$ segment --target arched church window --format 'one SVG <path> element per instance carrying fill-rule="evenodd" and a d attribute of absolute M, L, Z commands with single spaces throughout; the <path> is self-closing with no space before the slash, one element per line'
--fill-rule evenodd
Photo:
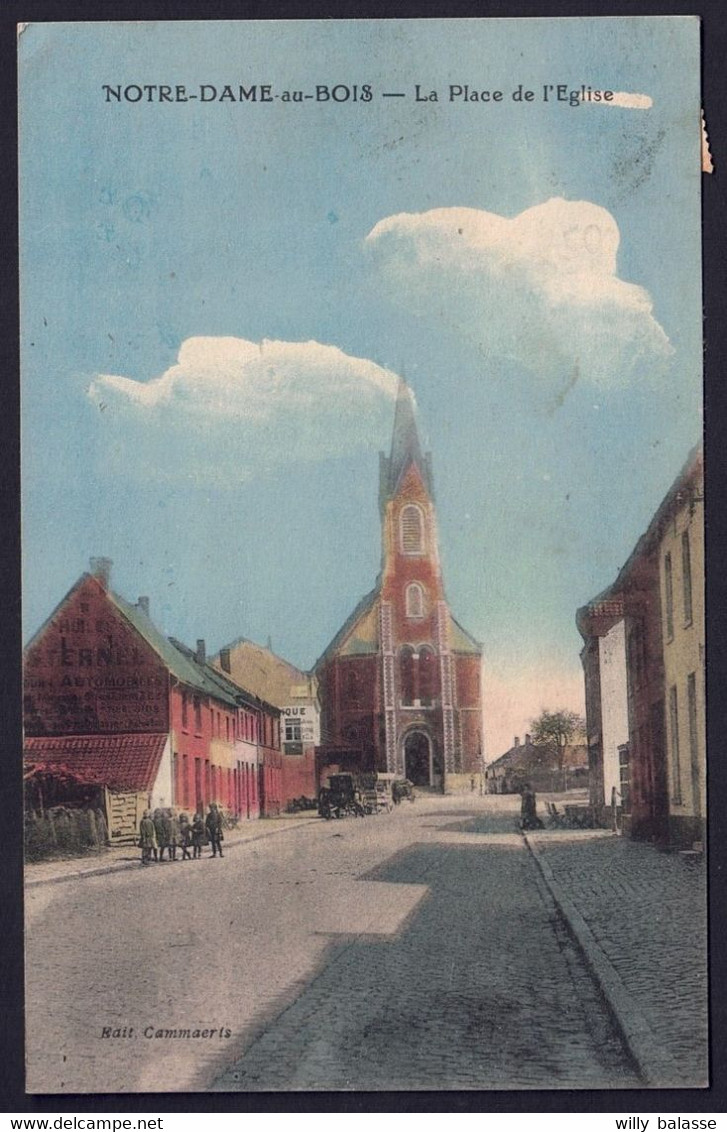
<path fill-rule="evenodd" d="M 345 698 L 349 706 L 360 706 L 362 695 L 361 679 L 358 671 L 350 665 L 346 673 L 345 687 Z"/>
<path fill-rule="evenodd" d="M 400 526 L 401 548 L 403 553 L 409 555 L 420 555 L 424 553 L 424 517 L 421 508 L 414 504 L 408 504 L 402 510 L 400 516 Z"/>
<path fill-rule="evenodd" d="M 419 653 L 419 692 L 420 700 L 423 706 L 431 706 L 439 693 L 439 684 L 437 658 L 432 648 L 428 646 L 421 646 Z"/>
<path fill-rule="evenodd" d="M 415 693 L 414 650 L 409 646 L 403 646 L 400 652 L 400 674 L 401 700 L 402 704 L 409 705 L 413 704 Z"/>
<path fill-rule="evenodd" d="M 416 582 L 411 582 L 406 589 L 406 616 L 409 618 L 419 619 L 425 617 L 425 608 L 424 591 L 421 585 Z"/>

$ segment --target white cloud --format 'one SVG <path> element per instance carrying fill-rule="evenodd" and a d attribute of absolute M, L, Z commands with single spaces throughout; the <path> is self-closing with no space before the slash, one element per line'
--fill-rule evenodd
<path fill-rule="evenodd" d="M 381 447 L 391 425 L 391 402 L 396 393 L 397 375 L 369 360 L 347 355 L 336 347 L 315 342 L 250 341 L 232 337 L 194 337 L 182 343 L 176 364 L 147 383 L 117 375 L 97 375 L 87 393 L 99 411 L 103 450 L 119 465 L 127 459 L 131 443 L 137 471 L 173 481 L 183 475 L 203 483 L 234 483 L 285 461 L 313 460 L 343 453 L 354 447 Z"/>
<path fill-rule="evenodd" d="M 609 211 L 588 201 L 570 202 L 557 197 L 509 219 L 490 212 L 468 208 L 443 208 L 416 214 L 400 214 L 382 219 L 366 237 L 366 246 L 385 283 L 396 298 L 430 320 L 439 321 L 475 342 L 483 352 L 512 358 L 530 368 L 545 384 L 570 381 L 573 374 L 605 385 L 622 384 L 655 371 L 673 351 L 665 333 L 653 316 L 651 298 L 645 289 L 617 278 L 617 254 L 621 233 Z"/>

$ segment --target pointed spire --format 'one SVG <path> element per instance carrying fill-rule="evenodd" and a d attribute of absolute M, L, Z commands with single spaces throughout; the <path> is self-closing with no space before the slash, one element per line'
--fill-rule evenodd
<path fill-rule="evenodd" d="M 422 458 L 415 418 L 414 400 L 411 390 L 402 377 L 398 386 L 390 462 L 392 476 L 398 477 L 404 466 L 413 459 L 421 466 Z"/>
<path fill-rule="evenodd" d="M 416 422 L 414 396 L 403 376 L 398 387 L 391 450 L 391 454 L 386 464 L 386 480 L 385 489 L 386 495 L 391 495 L 396 489 L 402 474 L 412 462 L 417 465 L 427 487 L 431 490 L 429 462 L 422 455 Z"/>

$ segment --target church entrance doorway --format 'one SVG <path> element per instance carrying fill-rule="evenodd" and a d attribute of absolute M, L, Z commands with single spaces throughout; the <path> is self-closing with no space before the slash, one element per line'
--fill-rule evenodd
<path fill-rule="evenodd" d="M 443 785 L 443 778 L 440 758 L 435 754 L 433 744 L 429 735 L 424 731 L 415 730 L 408 733 L 404 740 L 404 757 L 405 777 L 416 786 L 425 788 L 442 789 Z"/>

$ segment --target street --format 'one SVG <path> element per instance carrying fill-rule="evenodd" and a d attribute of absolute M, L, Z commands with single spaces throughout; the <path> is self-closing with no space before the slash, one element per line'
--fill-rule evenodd
<path fill-rule="evenodd" d="M 327 822 L 318 819 L 255 841 L 227 845 L 224 858 L 160 864 L 27 889 L 27 1089 L 32 1092 L 361 1089 L 469 1089 L 637 1087 L 640 1082 L 589 974 L 515 825 L 515 799 L 421 797 L 387 815 Z"/>

